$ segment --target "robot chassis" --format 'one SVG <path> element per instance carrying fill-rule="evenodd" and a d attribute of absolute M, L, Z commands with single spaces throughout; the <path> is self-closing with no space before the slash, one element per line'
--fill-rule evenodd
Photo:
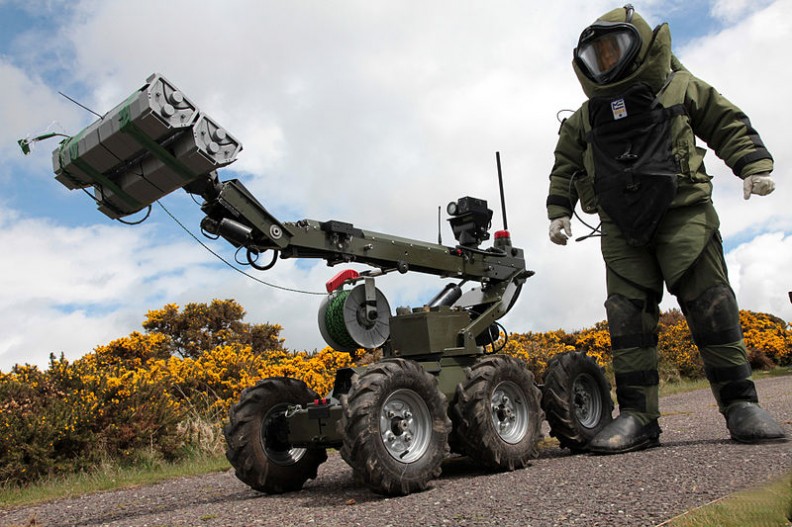
<path fill-rule="evenodd" d="M 213 237 L 221 237 L 246 255 L 249 263 L 258 270 L 270 269 L 280 258 L 322 258 L 331 266 L 351 262 L 367 264 L 371 271 L 343 270 L 327 283 L 327 295 L 320 304 L 318 322 L 323 338 L 334 350 L 352 352 L 360 348 L 382 350 L 383 359 L 366 366 L 339 369 L 329 394 L 317 394 L 301 381 L 283 377 L 267 378 L 244 390 L 225 427 L 228 457 L 238 478 L 259 492 L 278 493 L 300 490 L 308 479 L 315 478 L 328 448 L 335 448 L 370 490 L 385 495 L 403 495 L 424 489 L 436 478 L 449 451 L 462 454 L 493 472 L 525 467 L 536 454 L 544 416 L 562 447 L 584 452 L 588 441 L 611 420 L 610 384 L 593 359 L 579 351 L 564 353 L 551 360 L 541 386 L 522 360 L 490 352 L 502 338 L 498 320 L 513 307 L 530 272 L 526 270 L 523 250 L 512 246 L 508 231 L 497 231 L 492 248 L 479 248 L 488 239 L 492 213 L 484 200 L 466 197 L 448 204 L 447 211 L 457 245 L 452 247 L 363 230 L 345 222 L 304 220 L 283 223 L 271 215 L 238 180 L 220 181 L 216 170 L 234 161 L 242 146 L 162 75 L 154 74 L 126 100 L 75 136 L 66 137 L 52 154 L 56 179 L 68 188 L 90 190 L 100 212 L 115 220 L 138 212 L 180 187 L 203 199 L 201 230 Z M 385 297 L 375 285 L 375 277 L 394 272 L 418 272 L 454 280 L 420 308 L 399 308 L 393 315 Z M 19 141 L 26 154 L 33 142 L 57 135 L 52 133 Z M 264 253 L 272 254 L 269 264 L 259 264 Z M 476 285 L 464 293 L 468 281 Z"/>

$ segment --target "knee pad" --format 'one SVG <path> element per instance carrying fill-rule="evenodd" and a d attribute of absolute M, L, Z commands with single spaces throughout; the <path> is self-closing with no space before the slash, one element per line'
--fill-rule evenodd
<path fill-rule="evenodd" d="M 608 297 L 605 304 L 611 340 L 612 349 L 621 349 L 633 347 L 652 347 L 657 345 L 658 339 L 655 328 L 645 329 L 644 320 L 647 302 L 643 300 L 629 299 L 621 295 L 616 294 Z"/>
<path fill-rule="evenodd" d="M 733 291 L 728 285 L 720 284 L 707 289 L 696 299 L 682 303 L 686 318 L 694 340 L 698 347 L 727 344 L 741 340 L 742 334 L 739 317 L 739 311 Z"/>

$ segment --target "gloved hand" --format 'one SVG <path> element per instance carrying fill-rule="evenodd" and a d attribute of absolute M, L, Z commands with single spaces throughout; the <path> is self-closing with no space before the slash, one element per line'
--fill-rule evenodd
<path fill-rule="evenodd" d="M 769 171 L 748 176 L 744 180 L 743 188 L 744 192 L 744 199 L 748 200 L 751 194 L 755 194 L 761 196 L 769 195 L 774 190 L 775 186 L 773 179 L 771 177 Z"/>
<path fill-rule="evenodd" d="M 566 216 L 564 216 L 552 220 L 549 229 L 549 238 L 553 243 L 566 246 L 568 238 L 572 236 L 570 218 Z"/>

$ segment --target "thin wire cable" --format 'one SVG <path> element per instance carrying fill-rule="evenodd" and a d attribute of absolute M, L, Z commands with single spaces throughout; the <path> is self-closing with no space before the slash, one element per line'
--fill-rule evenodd
<path fill-rule="evenodd" d="M 58 91 L 59 94 L 76 105 L 80 107 L 98 117 L 101 119 L 101 118 L 105 117 L 103 116 L 77 101 L 71 97 L 60 91 Z"/>
<path fill-rule="evenodd" d="M 150 216 L 152 209 L 151 205 L 147 205 L 146 212 L 142 219 L 134 221 L 127 221 L 119 217 L 113 219 L 123 224 L 133 226 L 139 225 L 146 221 Z M 92 194 L 85 188 L 80 189 L 91 199 L 99 206 L 104 205 L 114 209 L 117 212 L 119 212 L 117 208 L 97 198 Z"/>
<path fill-rule="evenodd" d="M 585 221 L 579 216 L 574 207 L 572 211 L 574 216 L 574 217 L 578 219 L 583 225 L 591 229 L 591 232 L 583 236 L 576 238 L 575 241 L 578 242 L 594 237 L 599 237 L 603 236 L 601 229 L 602 221 L 595 227 L 593 227 Z M 571 193 L 575 177 L 577 177 L 580 172 L 575 172 L 570 178 L 568 193 L 572 194 Z"/>
<path fill-rule="evenodd" d="M 133 221 L 127 221 L 121 218 L 116 218 L 116 220 L 123 224 L 127 225 L 134 226 L 141 224 L 146 221 L 149 217 L 151 213 L 152 209 L 151 205 L 148 205 L 145 216 L 139 220 Z"/>
<path fill-rule="evenodd" d="M 267 286 L 284 291 L 319 296 L 324 296 L 327 294 L 323 292 L 308 291 L 290 288 L 267 282 L 249 274 L 235 266 L 208 246 L 194 234 L 184 225 L 158 200 L 157 203 L 174 222 L 178 225 L 198 243 L 204 248 L 229 267 L 241 274 L 255 281 Z"/>
<path fill-rule="evenodd" d="M 509 341 L 509 337 L 508 333 L 503 325 L 496 321 L 492 324 L 496 325 L 499 331 L 499 335 L 497 340 L 492 338 L 491 333 L 490 334 L 490 343 L 487 345 L 486 344 L 484 353 L 488 355 L 497 353 L 501 351 L 506 345 Z M 503 335 L 503 341 L 497 349 L 494 346 L 501 340 L 500 337 L 501 332 Z M 486 346 L 490 347 L 490 351 L 486 351 Z"/>

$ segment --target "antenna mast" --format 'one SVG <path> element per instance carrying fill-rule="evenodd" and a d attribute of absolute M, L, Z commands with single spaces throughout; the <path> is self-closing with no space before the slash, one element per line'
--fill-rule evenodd
<path fill-rule="evenodd" d="M 500 196 L 502 210 L 503 226 L 503 230 L 508 230 L 505 200 L 505 196 L 504 192 L 503 183 L 502 171 L 501 166 L 500 155 L 499 151 L 496 151 L 496 157 L 498 176 Z"/>

